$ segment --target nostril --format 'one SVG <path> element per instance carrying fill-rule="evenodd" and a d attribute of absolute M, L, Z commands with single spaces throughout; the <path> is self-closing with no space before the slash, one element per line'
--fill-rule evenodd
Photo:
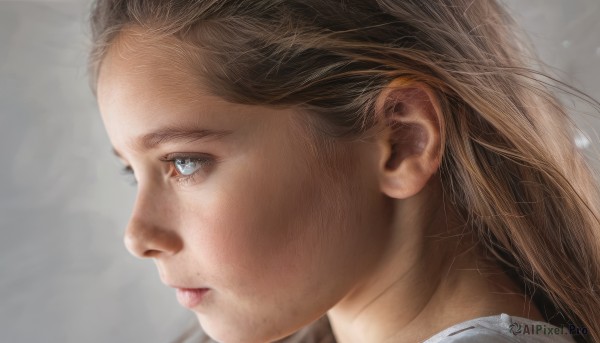
<path fill-rule="evenodd" d="M 148 250 L 146 250 L 142 255 L 147 258 L 154 258 L 158 256 L 161 252 L 162 251 L 150 249 Z"/>

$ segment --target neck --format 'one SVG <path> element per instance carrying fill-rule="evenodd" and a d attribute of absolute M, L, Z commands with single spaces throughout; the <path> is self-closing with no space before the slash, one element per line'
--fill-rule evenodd
<path fill-rule="evenodd" d="M 497 265 L 482 263 L 469 243 L 472 239 L 467 235 L 461 238 L 460 233 L 469 231 L 457 224 L 449 209 L 441 205 L 428 212 L 425 205 L 431 206 L 433 200 L 441 198 L 432 193 L 423 192 L 410 199 L 412 203 L 398 203 L 395 213 L 394 226 L 396 230 L 382 259 L 369 275 L 327 313 L 337 342 L 342 343 L 369 342 L 399 342 L 422 341 L 448 327 L 463 321 L 479 317 L 505 313 L 521 317 L 542 318 L 534 307 L 532 314 L 525 306 L 525 300 L 516 286 L 501 270 Z"/>

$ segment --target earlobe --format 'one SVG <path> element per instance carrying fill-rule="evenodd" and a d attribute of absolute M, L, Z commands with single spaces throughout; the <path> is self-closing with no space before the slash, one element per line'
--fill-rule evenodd
<path fill-rule="evenodd" d="M 384 124 L 378 140 L 381 156 L 379 168 L 381 189 L 387 195 L 394 198 L 407 198 L 416 194 L 422 189 L 436 172 L 439 167 L 441 146 L 441 115 L 437 100 L 430 88 L 421 83 L 408 83 L 404 80 L 398 80 L 391 83 L 380 95 L 377 101 L 377 111 Z"/>

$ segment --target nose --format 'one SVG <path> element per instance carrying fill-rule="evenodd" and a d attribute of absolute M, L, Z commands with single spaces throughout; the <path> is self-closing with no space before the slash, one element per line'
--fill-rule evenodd
<path fill-rule="evenodd" d="M 153 195 L 148 192 L 142 194 L 141 189 L 138 194 L 132 215 L 125 231 L 124 240 L 125 245 L 129 252 L 136 257 L 141 258 L 157 258 L 161 256 L 173 255 L 182 249 L 183 245 L 182 239 L 173 227 L 168 226 L 169 219 L 168 209 L 164 208 L 168 201 L 158 201 L 157 194 Z"/>

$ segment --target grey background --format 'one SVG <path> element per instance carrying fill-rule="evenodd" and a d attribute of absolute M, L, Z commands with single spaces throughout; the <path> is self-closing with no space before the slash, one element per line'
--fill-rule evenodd
<path fill-rule="evenodd" d="M 0 336 L 1 342 L 168 342 L 196 318 L 177 304 L 173 291 L 161 284 L 152 262 L 138 260 L 127 254 L 121 238 L 136 193 L 119 174 L 120 165 L 110 152 L 110 145 L 102 125 L 96 104 L 88 88 L 85 72 L 88 31 L 85 22 L 89 1 L 0 1 Z M 600 99 L 600 2 L 596 0 L 509 0 L 508 4 L 529 33 L 541 56 L 563 80 Z M 594 121 L 581 127 L 590 135 L 599 124 Z"/>

